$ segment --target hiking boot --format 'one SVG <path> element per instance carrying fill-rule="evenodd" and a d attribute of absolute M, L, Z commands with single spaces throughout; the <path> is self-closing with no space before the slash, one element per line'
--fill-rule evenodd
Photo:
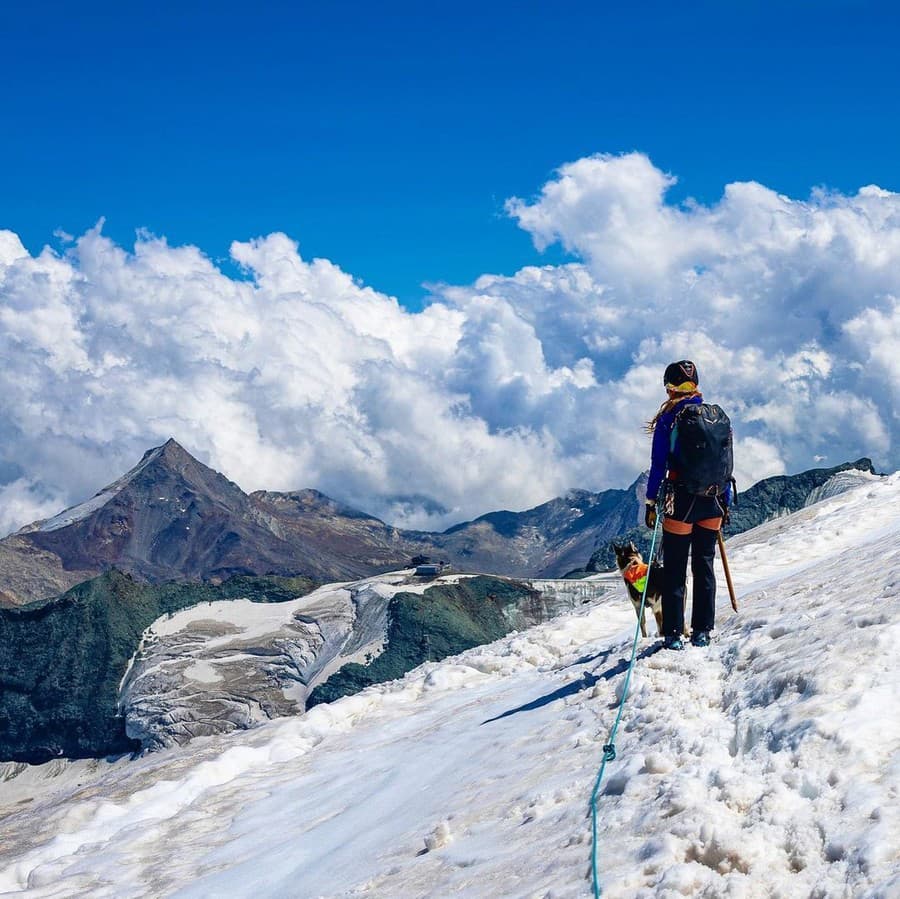
<path fill-rule="evenodd" d="M 682 639 L 680 635 L 667 635 L 664 639 L 664 648 L 670 650 L 682 650 L 684 646 Z"/>
<path fill-rule="evenodd" d="M 710 643 L 710 634 L 706 631 L 700 631 L 693 634 L 691 640 L 692 645 L 699 647 L 707 647 Z"/>

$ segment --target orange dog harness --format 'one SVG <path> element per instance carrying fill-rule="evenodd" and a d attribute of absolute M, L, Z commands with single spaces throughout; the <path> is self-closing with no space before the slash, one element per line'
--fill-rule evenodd
<path fill-rule="evenodd" d="M 634 586 L 639 592 L 643 593 L 646 586 L 649 567 L 646 563 L 632 562 L 623 572 L 623 576 L 627 582 Z"/>

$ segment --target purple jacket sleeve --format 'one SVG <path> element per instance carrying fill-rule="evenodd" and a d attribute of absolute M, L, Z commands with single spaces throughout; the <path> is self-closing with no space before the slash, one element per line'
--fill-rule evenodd
<path fill-rule="evenodd" d="M 663 479 L 666 475 L 671 431 L 671 422 L 665 414 L 657 423 L 653 435 L 651 455 L 651 464 L 648 478 L 646 495 L 648 499 L 655 500 Z"/>

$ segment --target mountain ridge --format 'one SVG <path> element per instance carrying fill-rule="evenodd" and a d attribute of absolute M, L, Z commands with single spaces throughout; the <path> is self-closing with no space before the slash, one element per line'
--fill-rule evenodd
<path fill-rule="evenodd" d="M 146 452 L 134 467 L 88 499 L 45 520 L 27 526 L 0 541 L 0 605 L 14 606 L 53 597 L 114 567 L 150 583 L 184 580 L 220 582 L 230 577 L 247 575 L 306 576 L 324 583 L 359 578 L 407 566 L 414 556 L 441 558 L 458 570 L 516 576 L 551 576 L 570 566 L 568 558 L 585 558 L 585 548 L 603 539 L 626 519 L 636 519 L 637 508 L 628 491 L 573 492 L 521 513 L 497 511 L 442 532 L 404 531 L 315 490 L 244 492 L 238 485 L 201 463 L 172 438 Z M 587 531 L 576 524 L 580 518 L 591 524 Z"/>
<path fill-rule="evenodd" d="M 196 581 L 218 583 L 235 576 L 304 576 L 323 583 L 360 578 L 408 566 L 414 557 L 428 557 L 445 561 L 459 571 L 521 577 L 557 577 L 580 569 L 595 556 L 594 571 L 612 539 L 627 533 L 640 535 L 645 473 L 627 488 L 593 492 L 577 489 L 524 511 L 496 510 L 439 532 L 402 530 L 313 489 L 244 492 L 236 483 L 196 459 L 173 438 L 145 452 L 138 464 L 87 500 L 0 540 L 0 605 L 15 606 L 53 597 L 114 567 L 147 582 Z M 829 473 L 853 466 L 873 470 L 867 458 L 840 467 L 775 478 L 767 498 L 804 493 L 825 481 Z M 753 512 L 753 524 L 765 518 L 769 507 Z M 745 515 L 739 506 L 734 519 Z"/>

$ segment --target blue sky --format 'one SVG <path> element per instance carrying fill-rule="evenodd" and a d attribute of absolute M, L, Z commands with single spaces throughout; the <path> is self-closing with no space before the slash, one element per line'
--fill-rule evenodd
<path fill-rule="evenodd" d="M 897 18 L 892 5 L 861 2 L 594 3 L 144 4 L 23 4 L 4 10 L 0 40 L 3 137 L 0 150 L 0 533 L 92 496 L 170 437 L 248 490 L 314 488 L 395 524 L 436 530 L 496 509 L 525 509 L 574 489 L 625 488 L 647 467 L 650 452 L 643 426 L 662 401 L 662 371 L 672 359 L 693 358 L 707 396 L 724 405 L 735 423 L 736 471 L 741 489 L 762 478 L 870 457 L 882 471 L 900 467 L 900 201 Z"/>
<path fill-rule="evenodd" d="M 512 273 L 523 264 L 564 258 L 554 247 L 539 256 L 527 235 L 502 210 L 508 196 L 532 197 L 561 164 L 595 153 L 642 152 L 680 179 L 671 196 L 715 203 L 728 182 L 753 179 L 793 197 L 805 198 L 816 184 L 852 193 L 864 183 L 899 189 L 897 16 L 892 4 L 859 2 L 619 3 L 174 3 L 88 4 L 23 4 L 5 8 L 0 63 L 5 138 L 0 143 L 0 227 L 15 231 L 34 253 L 60 229 L 77 236 L 105 216 L 104 233 L 129 247 L 138 228 L 199 247 L 214 259 L 226 258 L 230 242 L 282 230 L 298 241 L 304 258 L 323 255 L 372 286 L 418 309 L 426 282 L 468 283 L 484 272 Z"/>

